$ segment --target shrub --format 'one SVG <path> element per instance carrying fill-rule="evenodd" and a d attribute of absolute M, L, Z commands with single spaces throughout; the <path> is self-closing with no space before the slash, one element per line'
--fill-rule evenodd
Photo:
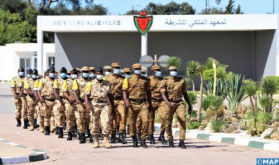
<path fill-rule="evenodd" d="M 186 129 L 195 129 L 199 128 L 199 126 L 203 125 L 198 122 L 189 122 L 188 124 L 187 122 Z"/>
<path fill-rule="evenodd" d="M 181 58 L 177 57 L 170 57 L 167 62 L 167 68 L 170 68 L 168 67 L 173 66 L 177 67 L 178 70 L 181 65 Z"/>
<path fill-rule="evenodd" d="M 214 132 L 220 132 L 222 128 L 225 124 L 226 122 L 222 120 L 212 120 L 211 123 L 212 121 L 211 126 L 211 130 Z"/>
<path fill-rule="evenodd" d="M 203 99 L 202 106 L 205 111 L 209 108 L 210 104 L 210 100 L 211 102 L 210 97 L 207 97 Z"/>
<path fill-rule="evenodd" d="M 262 80 L 261 82 L 262 92 L 267 95 L 272 97 L 274 93 L 275 94 L 277 92 L 278 88 L 278 79 L 274 76 L 269 76 L 263 79 Z"/>
<path fill-rule="evenodd" d="M 196 92 L 188 92 L 188 95 L 191 105 L 193 105 L 197 103 L 197 96 Z"/>
<path fill-rule="evenodd" d="M 272 105 L 272 99 L 270 97 L 263 95 L 265 96 L 260 97 L 259 102 L 261 106 L 261 107 L 265 112 L 269 112 L 269 109 Z"/>

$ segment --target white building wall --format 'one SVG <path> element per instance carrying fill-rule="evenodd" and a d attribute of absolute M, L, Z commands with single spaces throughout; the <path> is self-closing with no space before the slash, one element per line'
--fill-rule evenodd
<path fill-rule="evenodd" d="M 38 48 L 36 43 L 16 43 L 14 44 L 8 44 L 5 46 L 0 46 L 0 81 L 7 81 L 11 80 L 11 78 L 17 75 L 17 71 L 20 66 L 20 58 L 24 58 L 27 53 L 37 52 Z M 55 52 L 55 45 L 53 44 L 45 44 L 43 45 L 44 49 L 43 56 L 45 62 L 45 66 L 47 66 L 48 59 L 48 56 L 54 56 Z M 48 68 L 44 68 L 45 71 Z"/>

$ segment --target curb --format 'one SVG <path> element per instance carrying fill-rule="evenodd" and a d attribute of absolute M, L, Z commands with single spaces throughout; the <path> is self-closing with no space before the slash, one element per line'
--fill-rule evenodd
<path fill-rule="evenodd" d="M 44 160 L 48 158 L 48 157 L 45 151 L 38 149 L 34 149 L 22 146 L 18 144 L 7 141 L 3 139 L 0 139 L 0 143 L 1 142 L 14 146 L 21 148 L 31 149 L 32 150 L 36 152 L 30 155 L 19 156 L 9 157 L 0 157 L 0 164 L 15 164 L 19 163 L 34 162 Z"/>
<path fill-rule="evenodd" d="M 242 146 L 254 148 L 261 149 L 269 151 L 279 152 L 279 140 L 275 140 L 263 139 L 259 137 L 254 137 L 244 136 L 240 134 L 219 133 L 209 133 L 205 131 L 193 130 L 186 130 L 186 137 L 189 138 L 205 140 L 216 142 L 225 143 L 229 144 Z M 178 134 L 179 136 L 179 128 L 173 128 L 172 131 L 173 135 L 177 136 Z M 156 132 L 160 132 L 160 124 L 155 123 L 155 128 Z"/>

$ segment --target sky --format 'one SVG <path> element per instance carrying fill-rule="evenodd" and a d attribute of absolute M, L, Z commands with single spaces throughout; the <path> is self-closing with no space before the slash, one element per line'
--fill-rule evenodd
<path fill-rule="evenodd" d="M 110 15 L 117 15 L 126 13 L 126 11 L 131 10 L 133 6 L 137 6 L 137 9 L 140 10 L 143 8 L 150 2 L 165 4 L 169 3 L 172 0 L 94 0 L 96 5 L 97 4 L 101 4 L 108 9 Z M 273 0 L 235 0 L 235 6 L 240 5 L 242 9 L 242 11 L 246 14 L 263 14 L 272 13 L 273 9 Z M 206 0 L 173 0 L 173 1 L 178 3 L 187 2 L 191 5 L 196 9 L 196 13 L 200 13 L 202 9 L 206 8 L 205 7 Z M 226 5 L 227 5 L 229 0 L 221 0 L 221 4 L 217 5 L 215 0 L 209 0 L 209 6 L 212 7 L 221 7 L 224 9 Z M 275 13 L 279 14 L 279 0 L 274 0 L 275 2 Z"/>

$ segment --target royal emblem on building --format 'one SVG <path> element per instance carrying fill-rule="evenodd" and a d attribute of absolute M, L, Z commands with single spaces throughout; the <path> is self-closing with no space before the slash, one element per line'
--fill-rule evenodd
<path fill-rule="evenodd" d="M 147 12 L 145 11 L 141 11 L 140 13 L 139 11 L 139 16 L 134 16 L 134 23 L 138 31 L 142 34 L 144 34 L 148 32 L 152 25 L 153 20 L 153 16 L 147 16 Z"/>

